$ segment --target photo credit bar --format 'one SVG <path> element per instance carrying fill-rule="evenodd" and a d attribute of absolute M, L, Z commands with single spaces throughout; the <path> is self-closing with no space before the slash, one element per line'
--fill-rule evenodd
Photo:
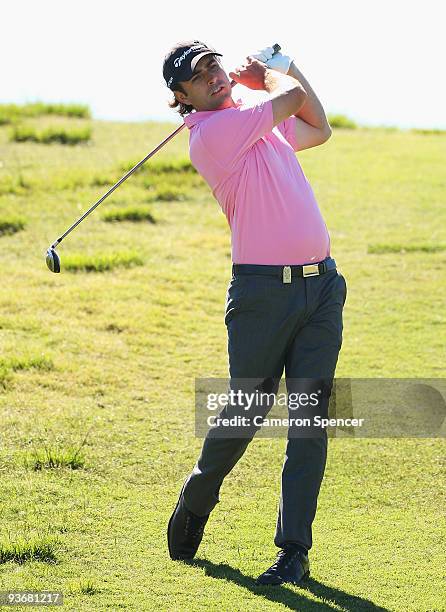
<path fill-rule="evenodd" d="M 201 378 L 195 380 L 195 436 L 200 437 L 268 437 L 317 437 L 322 436 L 356 438 L 362 437 L 383 438 L 446 438 L 446 379 L 361 378 L 309 379 L 233 379 Z"/>

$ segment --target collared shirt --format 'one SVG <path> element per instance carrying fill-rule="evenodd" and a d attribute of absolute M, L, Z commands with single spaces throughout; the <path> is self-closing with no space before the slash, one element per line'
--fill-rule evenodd
<path fill-rule="evenodd" d="M 228 221 L 232 237 L 232 262 L 238 264 L 294 265 L 321 261 L 330 254 L 330 238 L 312 189 L 296 157 L 296 117 L 290 117 L 273 128 L 272 100 L 266 99 L 252 105 L 245 105 L 239 99 L 234 107 L 220 110 L 193 112 L 184 119 L 190 131 L 189 141 L 191 162 L 209 185 Z"/>

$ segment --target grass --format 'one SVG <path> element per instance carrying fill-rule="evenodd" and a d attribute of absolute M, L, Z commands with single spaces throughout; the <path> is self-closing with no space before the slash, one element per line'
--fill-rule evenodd
<path fill-rule="evenodd" d="M 327 116 L 330 126 L 333 128 L 355 129 L 359 126 L 351 119 L 344 115 L 340 114 L 330 114 Z"/>
<path fill-rule="evenodd" d="M 0 541 L 0 564 L 4 564 L 11 562 L 21 564 L 31 561 L 38 561 L 46 563 L 52 563 L 57 561 L 56 551 L 57 553 L 58 542 L 56 538 L 49 536 L 45 536 L 33 535 L 28 538 L 20 537 L 10 539 L 10 538 Z"/>
<path fill-rule="evenodd" d="M 9 387 L 11 383 L 13 378 L 10 369 L 5 366 L 6 365 L 0 364 L 0 390 L 4 390 Z"/>
<path fill-rule="evenodd" d="M 398 254 L 409 253 L 438 253 L 446 250 L 446 244 L 373 244 L 368 246 L 368 253 L 373 254 L 400 253 Z"/>
<path fill-rule="evenodd" d="M 172 186 L 162 185 L 149 192 L 147 199 L 149 201 L 172 202 L 170 201 L 182 201 L 188 199 L 190 193 L 181 188 Z M 145 186 L 151 190 L 152 184 L 152 179 L 150 178 L 145 182 Z"/>
<path fill-rule="evenodd" d="M 0 236 L 13 234 L 22 230 L 25 228 L 26 222 L 24 218 L 18 217 L 13 217 L 1 218 L 0 216 Z"/>
<path fill-rule="evenodd" d="M 0 358 L 0 387 L 4 390 L 10 387 L 14 379 L 11 373 L 33 369 L 48 372 L 54 369 L 54 364 L 51 359 L 43 355 L 33 356 L 18 357 L 12 356 L 8 358 Z"/>
<path fill-rule="evenodd" d="M 189 137 L 185 130 L 128 180 L 61 244 L 62 274 L 50 274 L 44 262 L 45 249 L 106 190 L 95 178 L 116 182 L 123 173 L 122 160 L 141 159 L 174 128 L 171 124 L 93 122 L 94 139 L 88 147 L 45 147 L 8 141 L 8 126 L 0 127 L 0 185 L 10 185 L 0 193 L 1 218 L 20 214 L 27 222 L 20 234 L 1 237 L 0 338 L 1 342 L 0 391 L 2 508 L 0 589 L 61 589 L 67 610 L 241 610 L 245 611 L 388 610 L 401 612 L 445 609 L 441 588 L 444 572 L 444 439 L 330 439 L 327 465 L 314 526 L 314 545 L 310 552 L 312 577 L 306 587 L 256 588 L 253 579 L 274 561 L 276 550 L 273 541 L 285 440 L 255 439 L 222 487 L 221 500 L 211 517 L 196 562 L 189 564 L 169 560 L 164 533 L 183 481 L 198 457 L 203 441 L 194 437 L 194 378 L 210 376 L 227 378 L 227 337 L 222 317 L 231 263 L 228 225 L 205 182 L 184 163 Z M 348 282 L 343 346 L 337 368 L 338 377 L 444 377 L 444 306 L 445 250 L 373 254 L 368 245 L 445 245 L 444 168 L 446 140 L 434 134 L 356 128 L 336 131 L 325 145 L 297 154 L 330 230 L 332 252 Z M 96 267 L 100 255 L 137 252 L 142 264 L 110 269 L 105 274 L 69 273 L 65 263 L 80 252 Z M 101 217 L 109 207 L 143 209 L 148 200 L 156 223 L 104 223 Z M 64 460 L 87 429 L 91 432 L 82 449 L 83 466 L 74 469 Z M 39 130 L 51 123 L 69 127 L 74 119 L 53 116 L 32 119 Z M 167 202 L 153 196 L 159 189 L 181 189 L 188 197 Z M 53 367 L 19 367 L 38 358 L 52 359 Z M 33 449 L 41 459 L 41 470 L 32 467 Z M 55 539 L 45 548 L 43 536 Z"/>
<path fill-rule="evenodd" d="M 1 365 L 10 369 L 14 372 L 24 370 L 35 369 L 48 372 L 54 369 L 54 363 L 51 359 L 43 355 L 34 357 L 31 356 L 19 358 L 15 357 L 0 360 Z"/>
<path fill-rule="evenodd" d="M 18 195 L 26 193 L 29 188 L 29 184 L 25 179 L 21 171 L 19 171 L 16 175 L 12 176 L 0 177 L 0 195 L 12 194 L 16 194 Z"/>
<path fill-rule="evenodd" d="M 63 468 L 68 468 L 74 470 L 79 469 L 85 466 L 85 461 L 82 450 L 87 441 L 88 436 L 91 430 L 91 428 L 84 437 L 81 443 L 78 447 L 60 448 L 48 446 L 45 443 L 43 449 L 34 449 L 24 457 L 24 468 L 36 470 Z"/>
<path fill-rule="evenodd" d="M 45 115 L 52 115 L 76 118 L 82 118 L 87 119 L 91 118 L 90 110 L 87 105 L 79 104 L 62 104 L 52 103 L 34 102 L 21 105 L 13 104 L 0 104 L 0 125 L 13 123 L 24 118 L 44 116 Z"/>
<path fill-rule="evenodd" d="M 109 222 L 118 222 L 127 221 L 138 222 L 149 221 L 151 224 L 156 222 L 150 208 L 141 206 L 140 207 L 118 208 L 108 211 L 101 216 L 102 220 Z"/>
<path fill-rule="evenodd" d="M 89 595 L 93 595 L 101 591 L 95 586 L 95 585 L 93 581 L 89 580 L 83 580 L 78 583 L 75 587 L 75 589 L 79 591 L 80 593 Z"/>
<path fill-rule="evenodd" d="M 52 184 L 55 191 L 73 191 L 80 188 L 91 187 L 106 187 L 110 186 L 117 181 L 118 177 L 116 177 L 110 172 L 89 172 L 79 169 L 73 169 L 69 172 L 61 172 L 54 176 Z M 45 190 L 45 181 L 35 177 L 28 180 L 28 185 L 35 191 Z"/>
<path fill-rule="evenodd" d="M 73 449 L 63 450 L 65 449 L 50 448 L 46 447 L 42 450 L 35 450 L 26 457 L 24 461 L 25 468 L 36 470 L 60 468 L 69 468 L 75 470 L 84 467 L 84 458 L 78 454 L 77 450 Z"/>
<path fill-rule="evenodd" d="M 343 114 L 328 114 L 327 117 L 331 127 L 333 128 L 356 129 L 360 126 L 355 121 Z M 413 134 L 422 135 L 436 135 L 441 136 L 446 134 L 446 130 L 442 129 L 413 128 L 410 130 Z M 395 126 L 384 125 L 377 127 L 361 126 L 364 130 L 370 129 L 374 130 L 378 129 L 387 132 L 397 132 L 402 130 Z"/>
<path fill-rule="evenodd" d="M 179 158 L 155 159 L 153 158 L 147 162 L 138 171 L 146 170 L 150 172 L 150 174 L 195 173 L 197 172 L 191 163 L 189 157 L 177 157 Z M 122 171 L 127 172 L 137 164 L 139 160 L 130 160 L 132 161 L 122 162 L 119 167 Z"/>
<path fill-rule="evenodd" d="M 122 253 L 100 254 L 92 255 L 76 254 L 70 255 L 65 258 L 63 264 L 63 268 L 68 271 L 73 272 L 83 271 L 88 272 L 103 272 L 112 270 L 116 268 L 129 268 L 133 266 L 138 266 L 143 265 L 143 260 L 138 254 L 131 252 L 120 252 Z"/>
<path fill-rule="evenodd" d="M 436 135 L 443 136 L 446 134 L 446 130 L 442 129 L 431 129 L 419 128 L 415 128 L 411 131 L 417 134 L 426 135 Z"/>
<path fill-rule="evenodd" d="M 41 144 L 48 144 L 57 143 L 69 145 L 75 145 L 81 143 L 87 142 L 91 139 L 92 131 L 90 127 L 74 128 L 49 127 L 41 130 L 37 129 L 33 126 L 23 124 L 19 124 L 12 127 L 10 133 L 10 140 L 18 142 L 33 142 Z"/>

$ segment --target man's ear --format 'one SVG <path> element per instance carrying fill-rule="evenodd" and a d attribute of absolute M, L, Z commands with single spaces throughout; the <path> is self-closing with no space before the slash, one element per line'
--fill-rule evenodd
<path fill-rule="evenodd" d="M 174 90 L 174 94 L 176 98 L 178 101 L 179 102 L 185 105 L 190 105 L 190 102 L 188 96 L 183 92 L 179 90 Z"/>

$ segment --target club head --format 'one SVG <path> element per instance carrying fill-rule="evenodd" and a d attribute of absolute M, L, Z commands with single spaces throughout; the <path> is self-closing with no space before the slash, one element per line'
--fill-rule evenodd
<path fill-rule="evenodd" d="M 54 272 L 55 273 L 60 273 L 60 260 L 59 256 L 56 251 L 52 248 L 48 248 L 46 255 L 46 263 L 50 271 Z"/>

